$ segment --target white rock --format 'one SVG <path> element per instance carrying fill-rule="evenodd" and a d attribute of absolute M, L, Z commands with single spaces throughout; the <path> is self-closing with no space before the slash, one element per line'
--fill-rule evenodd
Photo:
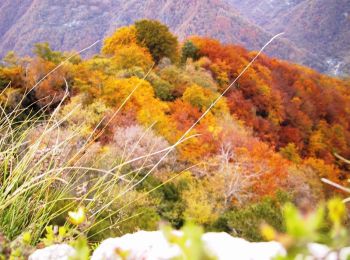
<path fill-rule="evenodd" d="M 151 232 L 140 231 L 134 234 L 128 235 L 118 238 L 113 238 L 105 240 L 94 252 L 91 260 L 120 260 L 122 259 L 117 252 L 128 252 L 128 260 L 144 259 L 151 260 L 169 260 L 181 254 L 181 251 L 178 246 L 169 244 L 161 231 Z M 202 238 L 208 250 L 220 260 L 244 259 L 251 260 L 268 260 L 279 254 L 285 254 L 285 251 L 281 245 L 276 242 L 260 243 L 251 243 L 243 239 L 232 237 L 226 233 L 206 233 Z M 177 233 L 181 236 L 181 232 Z"/>
<path fill-rule="evenodd" d="M 336 252 L 331 252 L 331 251 L 327 246 L 315 243 L 312 243 L 308 245 L 308 249 L 312 257 L 309 257 L 310 260 L 317 259 L 336 260 L 344 260 L 348 259 L 348 256 L 350 256 L 350 248 L 344 248 L 340 250 L 339 254 L 338 256 Z"/>
<path fill-rule="evenodd" d="M 119 238 L 111 238 L 104 241 L 101 244 L 94 252 L 92 256 L 91 260 L 123 260 L 119 255 L 118 257 L 118 252 L 128 252 L 128 259 L 163 260 L 171 259 L 179 255 L 181 251 L 177 246 L 170 245 L 164 237 L 161 231 L 150 232 L 140 231 L 133 234 L 128 234 L 123 236 Z"/>
<path fill-rule="evenodd" d="M 226 260 L 239 259 L 246 260 L 244 259 L 251 260 L 268 260 L 278 255 L 285 255 L 285 251 L 281 244 L 276 242 L 272 242 L 252 243 L 240 238 L 235 238 L 226 233 L 205 233 L 202 238 L 205 243 L 206 247 L 220 260 Z"/>
<path fill-rule="evenodd" d="M 121 255 L 126 256 L 127 260 L 169 260 L 181 255 L 181 251 L 178 246 L 169 244 L 161 231 L 149 232 L 141 231 L 133 234 L 128 234 L 118 238 L 111 238 L 104 241 L 101 244 L 93 253 L 91 260 L 125 260 Z M 279 242 L 266 242 L 252 243 L 240 238 L 233 237 L 226 233 L 205 233 L 202 238 L 205 246 L 218 260 L 230 260 L 234 259 L 245 260 L 267 260 L 272 259 L 278 255 L 285 255 L 286 251 Z M 52 246 L 38 250 L 29 257 L 29 260 L 49 260 L 54 259 L 63 260 L 67 260 L 75 254 L 75 250 L 67 244 Z M 340 251 L 339 257 L 326 246 L 313 243 L 308 246 L 310 256 L 305 259 L 345 260 L 350 253 L 350 248 L 345 248 Z M 175 234 L 182 236 L 181 231 L 175 231 Z"/>
<path fill-rule="evenodd" d="M 249 251 L 249 243 L 245 240 L 240 238 L 236 238 L 232 237 L 226 233 L 209 233 L 204 235 L 203 235 L 202 239 L 210 252 L 217 256 L 220 260 L 233 259 L 233 256 L 238 256 L 242 259 L 248 259 L 251 254 Z"/>
<path fill-rule="evenodd" d="M 70 246 L 66 244 L 61 244 L 57 245 L 54 245 L 47 247 L 43 249 L 36 250 L 34 253 L 29 256 L 29 260 L 69 260 L 69 256 L 70 257 L 74 256 L 75 252 L 75 249 Z"/>

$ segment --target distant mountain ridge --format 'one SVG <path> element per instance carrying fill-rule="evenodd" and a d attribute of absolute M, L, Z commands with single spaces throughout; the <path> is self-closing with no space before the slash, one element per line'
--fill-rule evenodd
<path fill-rule="evenodd" d="M 339 74 L 343 73 L 350 74 L 350 0 L 344 0 L 263 0 L 259 1 L 253 0 L 229 0 L 242 14 L 271 33 L 285 32 L 284 37 L 294 44 L 297 48 L 302 48 L 324 60 L 329 72 L 333 74 Z"/>
<path fill-rule="evenodd" d="M 245 1 L 237 0 L 228 0 L 228 2 L 232 4 L 239 12 L 253 21 L 260 26 L 264 27 L 265 26 L 271 24 L 274 20 L 295 7 L 301 3 L 302 3 L 308 0 L 259 0 L 261 1 L 253 0 L 243 0 Z"/>
<path fill-rule="evenodd" d="M 249 9 L 249 1 L 252 7 L 256 1 L 220 0 L 181 0 L 177 1 L 165 0 L 148 0 L 144 1 L 136 0 L 125 1 L 117 0 L 2 0 L 0 4 L 0 56 L 4 56 L 9 50 L 14 50 L 20 54 L 30 54 L 35 43 L 48 41 L 54 49 L 63 50 L 80 50 L 99 39 L 101 39 L 119 27 L 143 18 L 156 19 L 166 24 L 182 39 L 189 35 L 198 35 L 216 38 L 224 42 L 242 45 L 251 50 L 260 49 L 273 35 L 277 30 L 271 30 L 261 22 L 248 18 L 248 14 L 243 12 L 244 6 Z M 286 37 L 275 42 L 265 51 L 269 55 L 309 66 L 322 72 L 327 70 L 327 66 L 321 58 L 308 50 L 301 45 L 297 47 L 292 40 Z M 89 54 L 97 53 L 99 49 L 95 47 Z M 276 0 L 262 0 L 258 6 L 265 1 L 276 2 Z M 278 8 L 283 9 L 285 5 L 280 4 Z M 302 0 L 288 0 L 301 2 Z"/>

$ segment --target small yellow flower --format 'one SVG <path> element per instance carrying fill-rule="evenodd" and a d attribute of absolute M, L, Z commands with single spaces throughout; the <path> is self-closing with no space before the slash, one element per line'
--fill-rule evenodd
<path fill-rule="evenodd" d="M 333 224 L 337 226 L 341 225 L 346 215 L 346 209 L 345 205 L 341 200 L 341 199 L 336 198 L 331 200 L 328 203 L 329 217 Z"/>
<path fill-rule="evenodd" d="M 265 224 L 261 226 L 261 233 L 264 238 L 268 241 L 270 241 L 276 239 L 276 234 L 277 236 L 275 229 L 269 225 Z"/>
<path fill-rule="evenodd" d="M 24 234 L 23 232 L 23 236 L 22 239 L 25 244 L 30 244 L 31 240 L 31 236 L 30 232 L 25 232 Z"/>
<path fill-rule="evenodd" d="M 81 207 L 77 210 L 79 211 L 72 211 L 68 212 L 69 220 L 72 224 L 76 225 L 80 225 L 81 224 L 86 220 L 85 209 L 82 207 Z"/>

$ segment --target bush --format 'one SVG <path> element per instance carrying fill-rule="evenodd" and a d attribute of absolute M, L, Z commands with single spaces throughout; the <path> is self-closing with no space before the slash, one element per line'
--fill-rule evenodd
<path fill-rule="evenodd" d="M 287 203 L 283 208 L 283 213 L 285 225 L 285 232 L 282 233 L 269 225 L 262 225 L 261 232 L 266 239 L 280 242 L 286 250 L 286 256 L 277 256 L 277 259 L 285 260 L 294 259 L 308 259 L 311 253 L 310 245 L 314 243 L 321 243 L 329 247 L 325 252 L 318 255 L 317 258 L 349 259 L 350 255 L 347 249 L 350 243 L 348 227 L 345 225 L 348 212 L 345 204 L 340 198 L 333 198 L 327 202 L 326 207 L 323 203 L 317 206 L 315 210 L 311 211 L 306 215 L 301 212 L 291 203 Z M 315 251 L 312 249 L 314 258 L 316 258 Z M 322 248 L 322 244 L 317 246 Z"/>
<path fill-rule="evenodd" d="M 179 68 L 173 65 L 172 66 L 168 66 L 160 70 L 158 74 L 163 80 L 165 80 L 174 86 L 174 93 L 176 97 L 182 96 L 183 93 L 187 87 L 191 85 L 192 81 L 191 77 L 189 75 Z"/>
<path fill-rule="evenodd" d="M 191 41 L 186 41 L 183 46 L 182 49 L 182 51 L 181 62 L 184 63 L 186 62 L 188 58 L 190 58 L 194 61 L 198 60 L 200 57 L 199 48 L 194 45 Z"/>
<path fill-rule="evenodd" d="M 88 235 L 89 239 L 93 241 L 100 241 L 112 237 L 120 236 L 128 233 L 132 233 L 141 230 L 152 231 L 157 229 L 160 218 L 155 207 L 158 205 L 159 201 L 140 191 L 130 191 L 126 197 L 121 197 L 113 203 L 113 205 L 96 219 L 95 222 L 89 230 Z M 116 189 L 117 194 L 121 192 Z"/>
<path fill-rule="evenodd" d="M 123 160 L 129 161 L 143 156 L 143 159 L 133 162 L 129 165 L 136 169 L 141 167 L 144 168 L 151 167 L 157 163 L 161 159 L 165 152 L 152 155 L 150 154 L 167 149 L 170 145 L 164 138 L 156 135 L 153 131 L 149 129 L 147 130 L 142 127 L 138 125 L 134 125 L 129 127 L 122 127 L 116 128 L 113 143 L 113 150 L 116 152 L 114 153 L 123 156 Z M 174 156 L 168 156 L 162 163 L 161 165 L 167 164 L 171 164 L 174 160 Z"/>
<path fill-rule="evenodd" d="M 159 201 L 157 208 L 157 212 L 162 219 L 169 222 L 174 228 L 180 228 L 184 223 L 183 213 L 185 209 L 185 205 L 182 199 L 181 194 L 187 185 L 181 182 L 177 182 L 163 183 L 160 179 L 150 176 L 142 182 L 137 188 L 140 191 L 149 191 L 155 189 L 151 194 L 152 197 Z"/>
<path fill-rule="evenodd" d="M 168 82 L 169 81 L 164 80 L 157 76 L 158 75 L 152 74 L 154 75 L 150 75 L 147 80 L 149 81 L 154 89 L 156 96 L 157 97 L 162 100 L 165 101 L 172 101 L 174 98 L 173 94 L 174 88 L 175 87 Z"/>
<path fill-rule="evenodd" d="M 288 196 L 284 193 L 281 192 L 277 194 L 276 198 L 265 198 L 260 202 L 252 204 L 242 208 L 233 208 L 228 211 L 216 221 L 212 227 L 216 230 L 219 230 L 229 232 L 234 236 L 241 237 L 251 241 L 262 241 L 263 237 L 260 233 L 260 227 L 263 223 L 267 223 L 276 229 L 282 232 L 285 230 L 283 219 L 282 208 L 284 204 L 289 200 Z"/>

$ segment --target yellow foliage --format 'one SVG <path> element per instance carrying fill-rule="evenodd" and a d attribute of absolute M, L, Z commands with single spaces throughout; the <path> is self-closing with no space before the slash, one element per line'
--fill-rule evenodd
<path fill-rule="evenodd" d="M 222 130 L 222 126 L 219 124 L 218 119 L 213 113 L 209 112 L 202 120 L 201 123 L 202 125 L 206 125 L 208 129 L 209 132 L 216 138 L 218 137 Z"/>
<path fill-rule="evenodd" d="M 319 177 L 320 178 L 327 178 L 331 180 L 337 181 L 340 174 L 339 175 L 339 171 L 334 165 L 328 164 L 326 164 L 323 160 L 311 157 L 304 161 L 304 165 L 305 165 L 311 168 Z"/>
<path fill-rule="evenodd" d="M 114 75 L 116 74 L 118 70 L 117 66 L 113 60 L 109 58 L 97 56 L 93 58 L 85 61 L 81 63 L 80 68 L 84 67 L 89 70 L 89 73 L 93 73 L 98 72 L 102 73 L 105 76 L 110 75 Z"/>
<path fill-rule="evenodd" d="M 261 227 L 261 231 L 262 235 L 267 241 L 271 241 L 275 239 L 276 239 L 276 235 L 277 235 L 275 230 L 272 226 L 265 224 L 264 223 Z"/>
<path fill-rule="evenodd" d="M 125 46 L 121 46 L 115 54 L 113 58 L 113 60 L 116 65 L 118 69 L 129 69 L 133 67 L 140 67 L 146 71 L 148 71 L 152 66 L 153 62 L 152 57 L 148 50 L 135 44 L 130 44 L 132 45 Z"/>
<path fill-rule="evenodd" d="M 210 196 L 204 181 L 199 181 L 194 178 L 196 177 L 191 176 L 190 172 L 187 172 L 185 178 L 188 179 L 188 188 L 182 194 L 182 198 L 185 202 L 186 208 L 184 212 L 184 216 L 186 220 L 189 220 L 202 225 L 206 224 L 211 223 L 218 217 L 217 213 L 215 210 L 219 207 L 215 207 L 217 203 L 215 198 Z"/>
<path fill-rule="evenodd" d="M 177 148 L 179 157 L 181 160 L 188 161 L 192 163 L 197 163 L 202 161 L 204 156 L 207 154 L 210 149 L 211 145 L 208 142 L 204 143 L 198 136 L 190 139 L 185 142 L 180 144 Z M 187 135 L 189 136 L 193 135 L 198 134 L 198 131 L 194 130 Z"/>
<path fill-rule="evenodd" d="M 122 46 L 126 46 L 132 44 L 136 44 L 137 40 L 136 35 L 136 30 L 135 26 L 125 26 L 127 27 L 122 27 L 115 31 L 113 35 L 105 38 L 103 47 L 102 48 L 102 53 L 106 55 L 114 55 L 118 52 L 120 47 Z"/>
<path fill-rule="evenodd" d="M 113 56 L 113 61 L 117 68 L 118 69 L 129 69 L 133 67 L 140 67 L 145 70 L 150 69 L 153 63 L 153 59 L 147 48 L 137 45 L 136 30 L 135 26 L 130 26 L 128 27 L 123 27 L 119 29 L 111 36 L 106 38 L 103 45 L 102 49 L 102 53 L 106 55 Z"/>
<path fill-rule="evenodd" d="M 101 97 L 108 105 L 113 106 L 121 105 L 124 100 L 131 94 L 131 100 L 127 103 L 137 106 L 142 106 L 146 100 L 150 99 L 154 99 L 154 92 L 152 87 L 147 81 L 134 77 L 131 78 L 123 79 L 110 78 L 106 80 L 102 89 L 101 93 Z"/>
<path fill-rule="evenodd" d="M 187 88 L 184 93 L 182 99 L 186 102 L 190 103 L 193 107 L 194 106 L 203 111 L 210 107 L 213 102 L 219 97 L 219 93 L 215 93 L 208 89 L 203 88 L 195 84 L 193 84 L 193 85 Z M 225 101 L 225 99 L 223 96 L 212 109 L 213 114 L 222 114 L 228 112 L 229 110 Z"/>
<path fill-rule="evenodd" d="M 166 103 L 162 102 L 155 98 L 150 99 L 145 99 L 141 109 L 137 112 L 137 119 L 142 125 L 148 126 L 154 124 L 153 129 L 158 133 L 163 136 L 171 143 L 175 143 L 179 137 L 179 133 L 176 131 L 176 127 L 175 122 L 172 121 L 166 114 L 169 109 Z"/>
<path fill-rule="evenodd" d="M 135 77 L 124 79 L 109 78 L 105 82 L 101 92 L 101 99 L 108 105 L 114 107 L 119 107 L 130 96 L 129 101 L 125 103 L 125 109 L 135 111 L 137 116 L 137 120 L 143 125 L 147 127 L 154 124 L 153 129 L 158 133 L 165 137 L 170 142 L 175 142 L 178 135 L 175 131 L 176 127 L 174 121 L 173 123 L 166 114 L 169 110 L 168 104 L 156 98 L 152 87 L 149 82 Z"/>
<path fill-rule="evenodd" d="M 325 143 L 325 138 L 322 132 L 323 131 L 318 130 L 313 132 L 310 138 L 309 151 L 312 156 L 314 156 L 319 152 L 324 150 L 327 149 L 327 145 Z"/>
<path fill-rule="evenodd" d="M 266 84 L 263 84 L 259 86 L 259 91 L 262 95 L 269 96 L 270 96 L 271 92 L 271 91 L 270 87 Z"/>
<path fill-rule="evenodd" d="M 19 89 L 12 88 L 8 88 L 4 90 L 3 90 L 1 95 L 0 96 L 0 105 L 2 105 L 5 107 L 12 107 L 12 108 L 16 107 L 16 106 L 21 99 L 22 91 Z"/>
<path fill-rule="evenodd" d="M 336 198 L 329 201 L 327 207 L 328 207 L 329 217 L 330 219 L 337 228 L 339 228 L 342 224 L 345 218 L 346 218 L 346 214 L 347 212 L 345 204 L 343 203 L 341 199 Z"/>
<path fill-rule="evenodd" d="M 301 157 L 299 155 L 296 145 L 293 143 L 289 143 L 288 145 L 280 149 L 280 152 L 283 157 L 295 163 L 300 163 L 301 161 Z"/>

